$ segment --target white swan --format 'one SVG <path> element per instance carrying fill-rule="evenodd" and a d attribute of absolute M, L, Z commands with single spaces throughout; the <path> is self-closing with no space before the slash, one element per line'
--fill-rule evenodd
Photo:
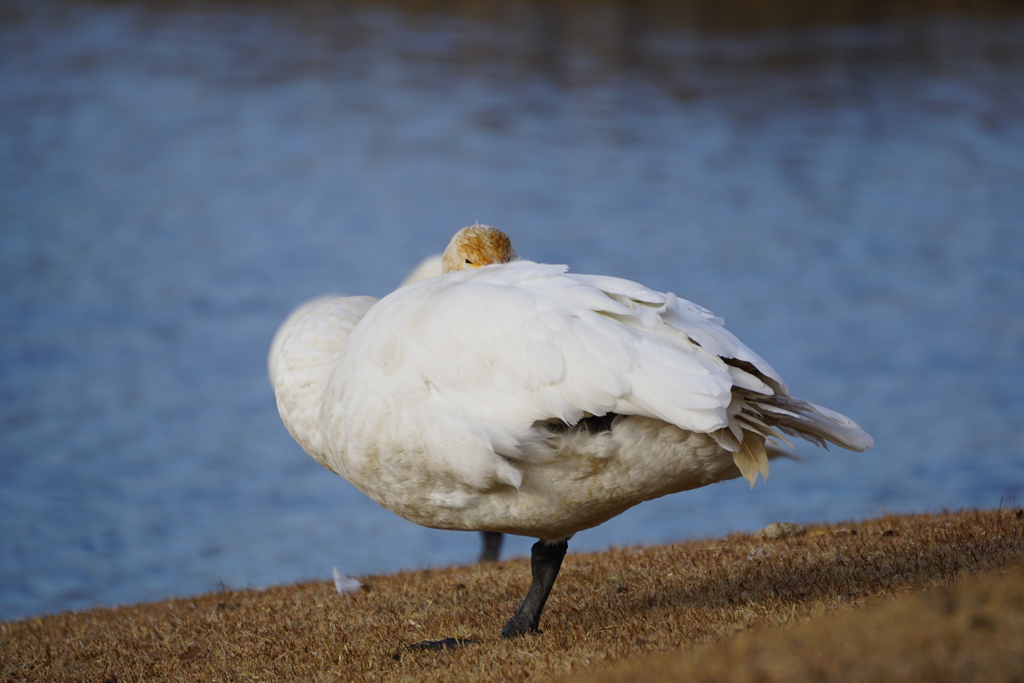
<path fill-rule="evenodd" d="M 861 452 L 874 442 L 852 419 L 792 397 L 775 370 L 722 326 L 722 321 L 698 305 L 621 278 L 567 273 L 566 267 L 521 261 L 478 267 L 504 258 L 490 256 L 496 243 L 511 244 L 503 233 L 487 226 L 472 226 L 457 233 L 444 253 L 445 261 L 472 267 L 407 285 L 378 301 L 365 296 L 324 301 L 291 320 L 269 363 L 281 418 L 295 439 L 316 461 L 347 479 L 376 502 L 411 521 L 433 528 L 502 532 L 539 538 L 532 550 L 532 583 L 523 603 L 501 632 L 508 639 L 535 630 L 572 534 L 597 525 L 643 501 L 741 476 L 753 484 L 788 435 Z"/>

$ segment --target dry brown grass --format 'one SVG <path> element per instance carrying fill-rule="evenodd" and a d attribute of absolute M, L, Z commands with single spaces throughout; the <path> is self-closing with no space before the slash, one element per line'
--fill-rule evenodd
<path fill-rule="evenodd" d="M 228 591 L 188 599 L 56 615 L 0 624 L 0 670 L 3 680 L 102 681 L 158 680 L 528 680 L 579 675 L 606 680 L 683 676 L 703 680 L 849 680 L 853 661 L 875 663 L 862 680 L 877 680 L 894 671 L 911 671 L 904 679 L 953 680 L 933 673 L 951 664 L 942 652 L 981 652 L 1021 679 L 1006 657 L 1020 653 L 1022 588 L 1020 573 L 959 585 L 971 575 L 1004 571 L 1024 561 L 1024 511 L 1016 510 L 885 517 L 855 524 L 813 527 L 806 535 L 769 541 L 739 534 L 724 539 L 567 557 L 541 622 L 544 633 L 511 641 L 500 641 L 498 632 L 525 592 L 530 574 L 525 560 L 363 578 L 366 590 L 339 596 L 328 582 L 317 582 L 259 590 Z M 454 651 L 408 653 L 401 648 L 420 639 L 450 637 L 479 639 L 480 644 Z M 947 591 L 895 602 L 881 600 L 938 586 Z"/>
<path fill-rule="evenodd" d="M 758 628 L 718 642 L 638 660 L 625 661 L 600 672 L 586 674 L 587 683 L 624 683 L 639 680 L 701 681 L 705 683 L 798 683 L 816 681 L 842 681 L 852 683 L 927 681 L 933 683 L 1024 681 L 1024 569 L 1019 567 L 1004 574 L 972 576 L 957 584 L 951 584 L 856 608 L 845 608 L 835 615 L 824 615 L 781 628 Z"/>

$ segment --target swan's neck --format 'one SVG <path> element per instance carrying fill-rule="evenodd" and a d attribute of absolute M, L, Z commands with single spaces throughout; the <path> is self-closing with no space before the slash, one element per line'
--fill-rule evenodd
<path fill-rule="evenodd" d="M 324 424 L 325 414 L 330 412 L 324 404 L 334 371 L 343 358 L 351 331 L 376 301 L 373 297 L 321 298 L 305 304 L 293 313 L 280 328 L 272 344 L 268 365 L 280 415 L 287 429 L 302 448 L 321 464 L 328 468 Z"/>

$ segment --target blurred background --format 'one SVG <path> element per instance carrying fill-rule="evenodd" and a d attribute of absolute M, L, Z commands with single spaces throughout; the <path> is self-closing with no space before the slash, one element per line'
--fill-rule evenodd
<path fill-rule="evenodd" d="M 794 394 L 851 415 L 876 437 L 878 447 L 861 455 L 797 445 L 801 461 L 774 463 L 771 478 L 751 491 L 742 479 L 644 504 L 571 542 L 575 551 L 753 531 L 771 522 L 835 522 L 885 513 L 1018 505 L 1024 485 L 1024 391 L 1024 14 L 1013 2 L 903 1 L 556 2 L 0 0 L 0 619 L 308 579 L 328 579 L 335 564 L 350 576 L 473 561 L 479 549 L 476 534 L 421 529 L 384 510 L 301 452 L 280 423 L 265 371 L 266 350 L 277 325 L 302 301 L 326 292 L 384 295 L 463 225 L 484 221 L 509 231 L 521 256 L 638 280 L 707 306 L 782 373 Z M 508 539 L 505 557 L 527 555 L 531 539 Z"/>

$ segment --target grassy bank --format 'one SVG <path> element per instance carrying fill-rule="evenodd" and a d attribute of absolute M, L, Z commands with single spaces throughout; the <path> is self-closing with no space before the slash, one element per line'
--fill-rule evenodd
<path fill-rule="evenodd" d="M 1024 577 L 1021 570 L 1007 571 L 1024 563 L 1024 510 L 1001 510 L 914 516 L 890 516 L 852 524 L 810 527 L 805 534 L 773 540 L 738 534 L 722 539 L 568 556 L 542 620 L 542 634 L 507 642 L 497 638 L 500 627 L 517 606 L 530 580 L 527 560 L 367 577 L 362 590 L 340 596 L 327 581 L 259 590 L 228 591 L 187 599 L 50 616 L 0 624 L 0 670 L 3 680 L 326 680 L 528 680 L 584 676 L 591 681 L 683 676 L 700 680 L 850 680 L 855 668 L 866 680 L 1022 680 L 1024 669 Z M 402 648 L 424 638 L 465 637 L 481 643 L 455 651 L 411 652 Z"/>

